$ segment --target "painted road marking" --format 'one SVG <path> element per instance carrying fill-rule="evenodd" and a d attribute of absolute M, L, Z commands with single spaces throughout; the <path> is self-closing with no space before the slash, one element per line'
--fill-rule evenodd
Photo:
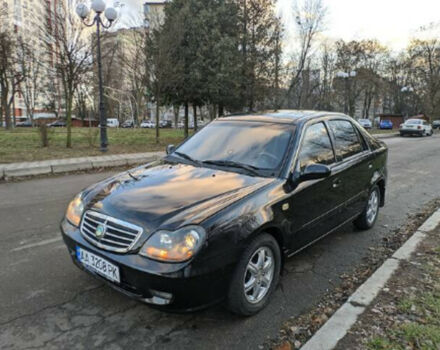
<path fill-rule="evenodd" d="M 49 239 L 40 241 L 35 243 L 25 245 L 12 249 L 11 252 L 15 252 L 24 250 L 32 248 L 37 247 L 43 246 L 61 241 L 62 239 L 61 237 L 57 237 L 55 238 Z"/>

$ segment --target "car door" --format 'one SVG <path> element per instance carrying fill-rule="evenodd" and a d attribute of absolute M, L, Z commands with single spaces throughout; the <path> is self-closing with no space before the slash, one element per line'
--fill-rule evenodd
<path fill-rule="evenodd" d="M 335 145 L 336 156 L 338 161 L 336 165 L 332 168 L 335 177 L 336 185 L 345 204 L 339 208 L 338 216 L 342 222 L 354 217 L 363 210 L 367 200 L 370 183 L 374 171 L 372 154 L 369 150 L 368 145 L 357 128 L 350 120 L 344 119 L 335 119 L 327 121 L 328 126 Z"/>
<path fill-rule="evenodd" d="M 328 178 L 317 180 L 302 182 L 298 186 L 290 195 L 289 200 L 289 220 L 292 224 L 290 244 L 289 244 L 291 251 L 295 251 L 312 242 L 335 227 L 336 221 L 334 216 L 335 208 L 342 203 L 337 192 L 333 187 L 335 178 L 332 174 Z M 299 150 L 295 166 L 295 171 L 303 171 L 306 166 L 310 164 L 324 164 L 330 167 L 336 163 L 335 154 L 327 128 L 324 122 L 320 121 L 305 127 L 302 141 Z"/>

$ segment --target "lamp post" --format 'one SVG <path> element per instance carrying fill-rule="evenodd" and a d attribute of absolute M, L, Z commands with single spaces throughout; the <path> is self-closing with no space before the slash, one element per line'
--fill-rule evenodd
<path fill-rule="evenodd" d="M 410 95 L 413 91 L 414 93 L 414 88 L 410 86 L 405 86 L 401 88 L 401 91 L 404 97 L 404 108 L 406 116 L 407 119 L 409 116 L 409 108 L 408 104 L 409 104 L 406 97 Z"/>
<path fill-rule="evenodd" d="M 99 96 L 99 109 L 100 131 L 101 151 L 106 153 L 108 144 L 107 131 L 107 120 L 105 112 L 105 108 L 103 98 L 102 64 L 101 57 L 101 50 L 100 35 L 101 27 L 108 29 L 117 18 L 117 10 L 111 7 L 106 9 L 106 6 L 104 0 L 93 0 L 91 7 L 95 14 L 93 21 L 90 23 L 86 23 L 86 19 L 91 11 L 86 4 L 82 3 L 77 5 L 76 10 L 77 15 L 80 17 L 83 24 L 89 27 L 96 25 L 97 45 L 98 80 Z M 108 22 L 107 26 L 102 20 L 101 15 L 103 12 Z"/>
<path fill-rule="evenodd" d="M 349 80 L 350 78 L 354 78 L 357 76 L 357 72 L 353 71 L 347 72 L 340 71 L 336 73 L 336 77 L 341 78 L 345 80 L 345 91 L 346 89 L 345 95 L 346 93 L 345 100 L 344 113 L 347 114 L 349 113 L 350 95 L 350 91 L 348 90 L 351 90 L 349 86 L 350 82 Z"/>

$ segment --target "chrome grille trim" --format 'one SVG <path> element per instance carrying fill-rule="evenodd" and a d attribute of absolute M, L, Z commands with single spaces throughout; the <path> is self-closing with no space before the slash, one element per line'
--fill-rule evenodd
<path fill-rule="evenodd" d="M 88 209 L 84 214 L 81 222 L 80 231 L 83 237 L 92 244 L 102 249 L 119 253 L 125 253 L 131 250 L 138 241 L 143 231 L 141 227 L 132 224 Z M 95 231 L 99 224 L 105 226 L 105 233 L 99 240 L 95 235 Z"/>

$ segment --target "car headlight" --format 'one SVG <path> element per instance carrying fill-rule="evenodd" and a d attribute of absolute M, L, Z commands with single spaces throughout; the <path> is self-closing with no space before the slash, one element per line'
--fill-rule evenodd
<path fill-rule="evenodd" d="M 139 253 L 142 255 L 155 260 L 170 262 L 182 262 L 190 259 L 198 252 L 206 238 L 206 232 L 201 226 L 187 226 L 173 232 L 162 230 L 158 231 L 152 235 L 142 247 Z"/>
<path fill-rule="evenodd" d="M 79 226 L 84 209 L 84 205 L 82 201 L 81 194 L 78 194 L 69 204 L 66 213 L 66 217 L 68 221 L 72 224 L 77 227 Z"/>

